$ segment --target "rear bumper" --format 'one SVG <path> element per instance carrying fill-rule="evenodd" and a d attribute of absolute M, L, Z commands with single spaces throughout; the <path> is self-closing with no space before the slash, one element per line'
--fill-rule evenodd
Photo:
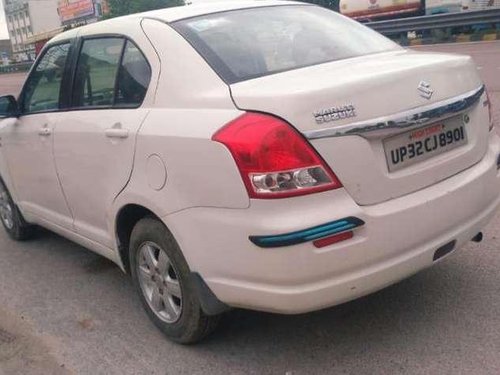
<path fill-rule="evenodd" d="M 457 249 L 471 240 L 493 217 L 500 202 L 500 177 L 497 170 L 497 159 L 500 149 L 499 138 L 492 135 L 488 152 L 481 162 L 465 171 L 426 189 L 378 205 L 359 207 L 343 189 L 304 197 L 272 201 L 253 201 L 249 209 L 196 208 L 183 211 L 166 217 L 165 221 L 177 239 L 192 270 L 199 273 L 219 300 L 231 306 L 291 314 L 311 311 L 342 303 L 381 289 L 432 265 L 436 249 L 455 240 Z M 356 230 L 353 239 L 317 250 L 310 242 L 287 247 L 264 249 L 256 246 L 248 240 L 250 235 L 271 235 L 291 232 L 319 225 L 350 216 L 358 217 L 367 224 Z"/>

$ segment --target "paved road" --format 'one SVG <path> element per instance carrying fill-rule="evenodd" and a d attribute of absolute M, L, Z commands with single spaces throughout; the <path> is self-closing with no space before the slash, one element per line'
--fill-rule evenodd
<path fill-rule="evenodd" d="M 12 242 L 0 231 L 0 374 L 67 374 L 394 374 L 500 374 L 500 218 L 499 214 L 485 232 L 485 241 L 480 245 L 470 244 L 446 261 L 399 284 L 357 301 L 316 313 L 298 316 L 282 316 L 244 311 L 235 311 L 227 315 L 218 332 L 207 341 L 197 347 L 184 347 L 173 344 L 164 339 L 148 320 L 128 280 L 114 265 L 92 253 L 53 234 L 42 231 L 37 241 L 19 244 Z M 500 42 L 491 44 L 440 46 L 427 49 L 473 53 L 489 86 L 500 103 Z M 7 77 L 0 75 L 0 91 L 5 91 Z M 11 82 L 9 90 L 15 89 L 16 84 Z"/>
<path fill-rule="evenodd" d="M 26 73 L 16 73 L 12 74 L 0 74 L 0 95 L 4 95 L 9 94 L 17 95 L 21 88 L 23 82 L 26 76 Z"/>

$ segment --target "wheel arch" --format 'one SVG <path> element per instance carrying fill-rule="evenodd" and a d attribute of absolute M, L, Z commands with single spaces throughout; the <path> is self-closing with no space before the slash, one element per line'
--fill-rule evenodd
<path fill-rule="evenodd" d="M 15 203 L 18 201 L 18 197 L 17 192 L 15 188 L 5 154 L 5 150 L 0 151 L 0 179 L 6 187 Z M 0 150 L 2 150 L 1 146 L 2 146 L 1 142 L 2 140 L 0 136 Z M 1 132 L 0 135 L 1 137 Z"/>
<path fill-rule="evenodd" d="M 143 218 L 150 217 L 162 222 L 169 232 L 170 230 L 166 223 L 150 209 L 140 204 L 125 204 L 117 213 L 115 223 L 115 231 L 118 250 L 123 269 L 128 274 L 130 274 L 129 248 L 132 231 L 136 224 Z M 219 300 L 202 278 L 199 273 L 191 271 L 191 275 L 196 291 L 196 295 L 200 303 L 202 310 L 209 316 L 213 316 L 229 310 L 231 308 Z"/>
<path fill-rule="evenodd" d="M 130 272 L 129 249 L 130 240 L 133 229 L 140 220 L 146 217 L 151 217 L 163 222 L 158 215 L 155 214 L 151 209 L 139 204 L 128 204 L 120 208 L 116 215 L 115 224 L 114 228 L 115 232 L 117 247 L 124 271 L 129 274 Z"/>

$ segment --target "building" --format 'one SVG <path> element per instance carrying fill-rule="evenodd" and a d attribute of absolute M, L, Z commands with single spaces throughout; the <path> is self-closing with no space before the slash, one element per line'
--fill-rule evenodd
<path fill-rule="evenodd" d="M 19 62 L 33 60 L 36 56 L 34 43 L 26 42 L 35 35 L 48 32 L 58 28 L 62 25 L 57 11 L 58 7 L 58 0 L 1 0 L 3 1 L 9 35 L 11 40 L 14 60 Z"/>
<path fill-rule="evenodd" d="M 109 12 L 108 0 L 58 0 L 58 11 L 60 19 L 62 25 L 69 27 L 72 27 L 80 25 L 87 24 L 99 21 L 105 15 Z"/>
<path fill-rule="evenodd" d="M 3 65 L 8 65 L 12 56 L 12 49 L 10 40 L 6 39 L 8 40 L 0 40 L 0 66 Z"/>
<path fill-rule="evenodd" d="M 39 33 L 36 33 L 26 39 L 25 43 L 34 46 L 35 55 L 38 55 L 48 41 L 55 36 L 63 31 L 87 24 L 99 21 L 109 12 L 109 8 L 107 0 L 58 0 L 57 11 L 61 26 L 57 28 Z"/>

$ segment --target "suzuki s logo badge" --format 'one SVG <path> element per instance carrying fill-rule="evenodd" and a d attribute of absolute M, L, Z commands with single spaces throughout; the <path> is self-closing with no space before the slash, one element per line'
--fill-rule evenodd
<path fill-rule="evenodd" d="M 326 123 L 345 119 L 352 118 L 357 116 L 355 107 L 351 104 L 342 106 L 329 108 L 317 111 L 313 113 L 316 123 L 320 125 Z"/>
<path fill-rule="evenodd" d="M 425 81 L 421 81 L 418 87 L 418 90 L 420 94 L 420 96 L 426 99 L 430 100 L 432 97 L 434 92 L 431 88 L 431 84 Z"/>

